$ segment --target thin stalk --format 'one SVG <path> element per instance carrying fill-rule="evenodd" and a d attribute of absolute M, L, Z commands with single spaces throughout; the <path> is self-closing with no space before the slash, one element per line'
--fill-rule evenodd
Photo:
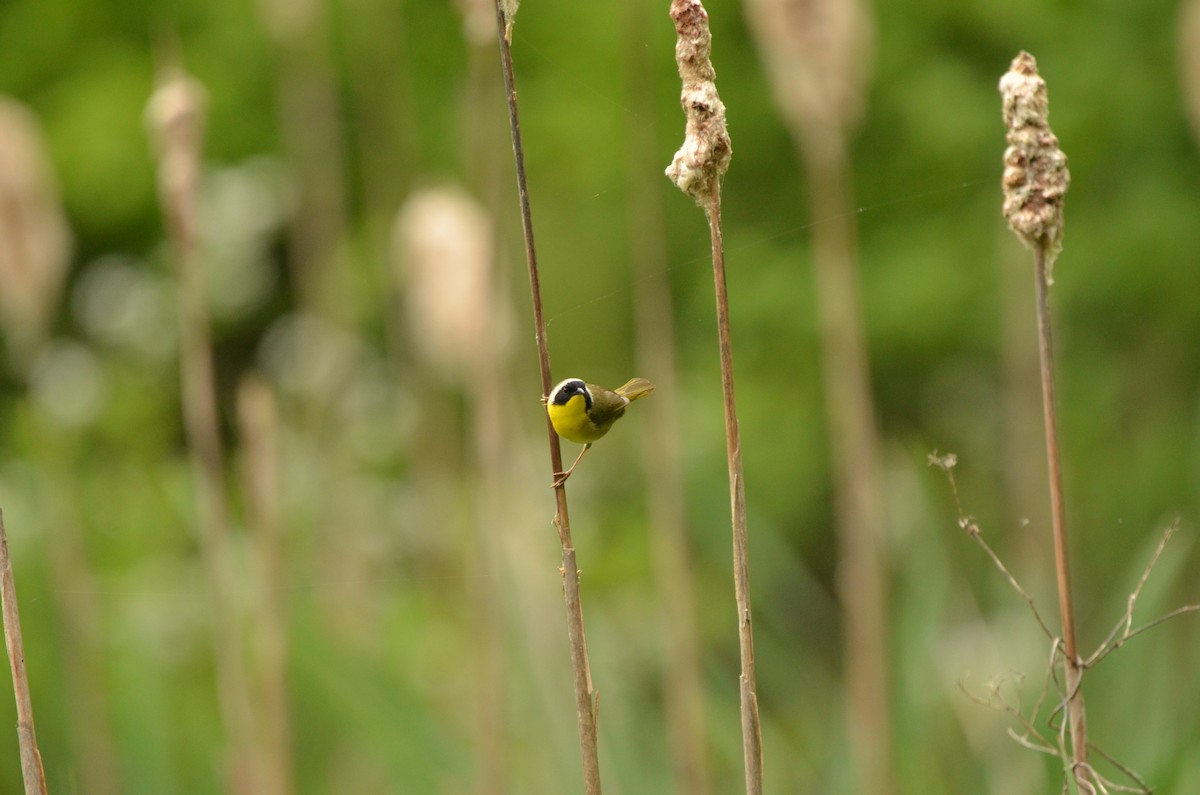
<path fill-rule="evenodd" d="M 15 584 L 2 512 L 0 512 L 0 597 L 2 608 L 5 639 L 13 682 L 16 705 L 18 736 L 25 795 L 46 795 L 47 789 L 41 755 L 37 743 L 31 697 L 25 661 Z"/>
<path fill-rule="evenodd" d="M 597 741 L 596 697 L 592 685 L 580 596 L 579 575 L 571 534 L 565 484 L 561 482 L 555 489 L 556 510 L 554 522 L 560 539 L 564 593 L 585 789 L 586 795 L 601 795 L 601 785 Z M 521 218 L 530 286 L 543 395 L 548 395 L 553 386 L 541 296 L 540 283 L 520 128 L 508 27 L 502 0 L 496 0 L 497 29 L 517 178 Z M 563 471 L 560 441 L 547 415 L 546 424 L 553 476 Z"/>
<path fill-rule="evenodd" d="M 1062 627 L 1068 724 L 1071 742 L 1071 762 L 1077 784 L 1082 792 L 1094 792 L 1088 757 L 1087 724 L 1081 681 L 1084 668 L 1077 647 L 1070 579 L 1065 511 L 1054 392 L 1052 339 L 1048 295 L 1048 281 L 1046 247 L 1034 246 L 1035 272 L 1043 411 L 1046 439 L 1052 526 L 1060 611 Z"/>
<path fill-rule="evenodd" d="M 1053 535 L 1062 630 L 1066 693 L 1064 702 L 1071 744 L 1069 765 L 1080 792 L 1095 793 L 1102 785 L 1088 764 L 1086 720 L 1081 684 L 1084 665 L 1078 654 L 1070 583 L 1064 501 L 1054 395 L 1052 341 L 1048 296 L 1050 268 L 1062 247 L 1064 224 L 1063 202 L 1071 180 L 1067 159 L 1048 123 L 1049 104 L 1046 82 L 1038 75 L 1036 61 L 1028 52 L 1020 52 L 1000 80 L 999 89 L 1002 99 L 1002 114 L 1007 128 L 1002 185 L 1004 198 L 1003 213 L 1011 229 L 1034 253 L 1040 368 Z"/>
<path fill-rule="evenodd" d="M 798 151 L 811 181 L 809 197 L 813 219 L 826 219 L 813 226 L 813 253 L 825 405 L 828 426 L 839 557 L 837 580 L 845 624 L 845 637 L 848 743 L 858 789 L 880 795 L 894 791 L 888 683 L 885 568 L 880 547 L 885 523 L 879 431 L 876 424 L 857 260 L 856 233 L 850 197 L 851 169 L 842 137 L 823 138 L 821 132 L 802 128 L 797 135 Z"/>
<path fill-rule="evenodd" d="M 749 588 L 748 538 L 743 467 L 735 396 L 728 299 L 720 213 L 720 195 L 719 182 L 713 179 L 711 198 L 705 209 L 710 228 L 712 249 L 718 332 L 731 503 L 735 597 L 737 608 L 741 666 L 739 685 L 746 789 L 747 795 L 761 795 L 763 788 L 763 758 L 760 722 L 756 691 L 755 659 L 751 619 L 751 605 Z"/>
<path fill-rule="evenodd" d="M 124 790 L 120 778 L 108 705 L 109 697 L 103 662 L 102 607 L 96 597 L 99 592 L 84 546 L 81 523 L 76 513 L 76 497 L 66 493 L 74 490 L 71 471 L 55 461 L 45 463 L 43 488 L 47 498 L 44 504 L 53 517 L 53 525 L 46 534 L 48 565 L 63 625 L 61 658 L 64 666 L 64 695 L 72 705 L 71 733 L 72 749 L 77 759 L 77 780 L 86 781 L 89 795 L 116 795 Z"/>
<path fill-rule="evenodd" d="M 197 216 L 197 200 L 203 132 L 203 89 L 178 68 L 164 70 L 147 110 L 148 121 L 157 138 L 160 202 L 171 244 L 178 289 L 180 336 L 180 376 L 183 420 L 189 460 L 197 500 L 199 549 L 208 580 L 211 603 L 217 697 L 228 744 L 227 788 L 232 792 L 258 792 L 259 767 L 249 750 L 252 737 L 249 688 L 242 655 L 241 626 L 236 593 L 239 577 L 235 568 L 218 419 L 215 370 Z"/>
<path fill-rule="evenodd" d="M 475 789 L 476 795 L 502 795 L 510 789 L 511 723 L 507 718 L 506 686 L 508 667 L 504 644 L 507 633 L 505 558 L 503 539 L 495 531 L 496 518 L 512 514 L 505 487 L 514 442 L 507 416 L 509 384 L 505 371 L 508 360 L 503 346 L 490 335 L 473 361 L 472 379 L 497 386 L 483 394 L 470 390 L 475 463 L 475 552 L 468 555 L 468 573 L 474 572 L 470 596 L 475 627 L 472 633 L 480 655 L 475 670 L 477 685 L 475 703 L 478 758 Z M 481 198 L 489 218 L 499 218 L 507 198 L 502 159 L 495 157 L 495 145 L 503 123 L 494 110 L 494 57 L 490 10 L 486 4 L 461 5 L 468 48 L 466 100 L 462 125 L 466 179 L 473 194 Z M 486 329 L 498 329 L 504 324 L 509 297 L 507 285 L 494 252 L 499 249 L 498 232 L 492 223 L 487 268 L 488 296 Z"/>
<path fill-rule="evenodd" d="M 706 10 L 700 0 L 672 0 L 670 11 L 677 33 L 675 56 L 681 80 L 680 102 L 685 114 L 685 140 L 665 173 L 682 192 L 692 197 L 704 211 L 710 228 L 731 502 L 734 575 L 741 663 L 739 683 L 746 795 L 761 795 L 763 784 L 763 754 L 757 697 L 749 586 L 748 546 L 743 469 L 735 397 L 728 299 L 720 211 L 720 178 L 726 173 L 733 151 L 726 125 L 726 110 L 715 86 L 715 72 L 711 60 L 712 38 Z"/>
<path fill-rule="evenodd" d="M 332 40 L 328 7 L 322 3 L 311 4 L 311 13 L 297 13 L 293 4 L 286 2 L 258 2 L 265 30 L 277 43 L 279 67 L 276 104 L 279 109 L 279 126 L 287 156 L 298 186 L 296 212 L 287 232 L 287 261 L 301 306 L 333 321 L 348 321 L 354 311 L 348 275 L 352 270 L 340 260 L 339 246 L 346 237 L 347 180 L 343 158 L 329 155 L 346 151 L 343 101 L 328 43 Z M 393 57 L 401 36 L 396 36 L 391 43 Z"/>
<path fill-rule="evenodd" d="M 242 378 L 237 391 L 237 411 L 243 458 L 243 477 L 247 526 L 253 531 L 258 594 L 255 622 L 256 660 L 255 753 L 258 758 L 261 777 L 258 795 L 287 795 L 295 790 L 287 690 L 288 678 L 287 655 L 288 649 L 287 610 L 283 598 L 285 590 L 285 550 L 280 515 L 278 433 L 278 419 L 275 397 L 266 381 L 256 373 Z"/>

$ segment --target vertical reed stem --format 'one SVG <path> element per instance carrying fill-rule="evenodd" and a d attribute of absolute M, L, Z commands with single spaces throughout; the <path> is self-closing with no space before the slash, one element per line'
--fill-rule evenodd
<path fill-rule="evenodd" d="M 843 611 L 848 738 L 856 789 L 878 795 L 894 792 L 888 685 L 886 570 L 881 549 L 885 526 L 881 448 L 871 388 L 865 322 L 861 299 L 849 161 L 841 139 L 822 139 L 810 131 L 797 147 L 810 181 L 809 199 L 813 219 L 824 219 L 813 227 L 813 273 L 816 288 L 822 374 L 829 439 L 838 546 L 837 588 Z"/>
<path fill-rule="evenodd" d="M 197 216 L 203 130 L 203 92 L 201 86 L 178 68 L 165 69 L 147 110 L 148 121 L 156 137 L 160 202 L 171 244 L 178 289 L 180 336 L 180 377 L 183 420 L 191 471 L 197 499 L 199 550 L 207 574 L 211 601 L 217 697 L 227 739 L 227 790 L 237 793 L 257 792 L 258 761 L 248 750 L 252 735 L 249 690 L 242 654 L 241 625 L 236 596 L 238 577 L 234 562 L 218 414 L 215 370 Z"/>
<path fill-rule="evenodd" d="M 258 585 L 255 621 L 256 663 L 255 752 L 261 777 L 256 795 L 287 795 L 295 791 L 288 703 L 288 621 L 285 601 L 285 553 L 280 512 L 278 432 L 278 420 L 275 396 L 267 382 L 258 374 L 249 374 L 240 381 L 237 393 L 237 414 L 243 457 L 246 525 L 253 531 Z"/>
<path fill-rule="evenodd" d="M 37 744 L 31 696 L 26 668 L 16 592 L 3 516 L 0 511 L 0 597 L 2 608 L 5 639 L 14 687 L 17 717 L 17 728 L 25 795 L 46 795 L 47 789 L 40 751 Z"/>
<path fill-rule="evenodd" d="M 739 681 L 745 776 L 747 795 L 761 795 L 763 788 L 763 755 L 757 695 L 749 584 L 748 539 L 743 468 L 734 387 L 733 365 L 723 243 L 721 227 L 719 181 L 713 180 L 710 201 L 705 208 L 710 227 L 717 317 L 731 503 L 735 597 L 737 608 L 741 666 Z"/>
<path fill-rule="evenodd" d="M 726 111 L 715 85 L 715 70 L 711 61 L 712 39 L 707 12 L 700 0 L 672 0 L 670 11 L 677 33 L 675 56 L 681 80 L 680 102 L 685 114 L 685 139 L 665 173 L 682 192 L 692 197 L 704 211 L 710 228 L 731 502 L 734 576 L 741 664 L 739 683 L 746 795 L 761 795 L 763 784 L 763 754 L 757 697 L 749 586 L 748 546 L 743 469 L 735 397 L 728 299 L 720 211 L 720 181 L 732 158 L 732 146 L 726 125 Z"/>
<path fill-rule="evenodd" d="M 564 593 L 585 789 L 586 795 L 601 795 L 601 785 L 597 743 L 596 697 L 592 685 L 580 596 L 579 573 L 576 562 L 576 553 L 571 536 L 565 482 L 555 488 L 556 510 L 555 523 L 560 539 Z M 528 192 L 511 52 L 503 1 L 496 0 L 497 27 L 517 178 L 520 208 L 533 311 L 543 395 L 548 395 L 553 387 L 540 288 L 540 282 Z M 563 471 L 559 439 L 547 415 L 546 424 L 553 477 Z"/>
<path fill-rule="evenodd" d="M 1082 792 L 1095 792 L 1088 757 L 1087 726 L 1084 699 L 1081 687 L 1083 668 L 1077 649 L 1069 565 L 1062 478 L 1057 426 L 1053 374 L 1052 336 L 1049 309 L 1046 247 L 1038 245 L 1034 249 L 1043 410 L 1045 428 L 1053 538 L 1063 641 L 1068 727 L 1071 740 L 1071 762 L 1077 784 Z"/>
<path fill-rule="evenodd" d="M 1062 633 L 1066 687 L 1065 708 L 1071 742 L 1070 769 L 1080 791 L 1094 794 L 1100 785 L 1088 763 L 1086 719 L 1081 684 L 1083 665 L 1078 654 L 1070 583 L 1064 500 L 1054 394 L 1052 341 L 1048 294 L 1051 266 L 1061 249 L 1064 229 L 1064 198 L 1070 184 L 1068 161 L 1048 123 L 1048 92 L 1045 80 L 1039 76 L 1035 57 L 1022 50 L 998 83 L 1002 99 L 1002 113 L 1007 129 L 1002 180 L 1004 214 L 1012 231 L 1034 252 L 1040 368 L 1052 522 Z"/>

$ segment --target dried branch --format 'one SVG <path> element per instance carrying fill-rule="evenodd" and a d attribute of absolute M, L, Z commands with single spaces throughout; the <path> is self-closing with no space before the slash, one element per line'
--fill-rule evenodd
<path fill-rule="evenodd" d="M 969 691 L 960 680 L 958 686 L 971 701 L 1005 712 L 1014 718 L 1026 730 L 1020 734 L 1010 727 L 1007 731 L 1012 739 L 1030 750 L 1058 755 L 1064 762 L 1064 774 L 1075 778 L 1081 793 L 1125 792 L 1150 793 L 1150 789 L 1138 774 L 1092 743 L 1087 750 L 1096 752 L 1133 782 L 1133 786 L 1117 783 L 1099 773 L 1091 764 L 1076 762 L 1066 743 L 1070 721 L 1057 720 L 1064 713 L 1070 714 L 1071 703 L 1079 697 L 1079 679 L 1070 680 L 1069 672 L 1067 682 L 1060 682 L 1058 676 L 1059 665 L 1067 660 L 1063 640 L 1052 635 L 1039 613 L 1032 598 L 1020 585 L 996 553 L 982 540 L 982 531 L 974 519 L 964 513 L 953 472 L 958 460 L 954 454 L 939 455 L 936 451 L 929 455 L 928 462 L 946 473 L 958 515 L 958 525 L 975 539 L 1029 607 L 1042 630 L 1052 641 L 1041 693 L 1027 712 L 1001 698 L 998 686 L 992 688 L 993 699 L 985 699 Z M 1133 628 L 1133 610 L 1169 540 L 1180 526 L 1177 518 L 1166 530 L 1127 600 L 1126 611 L 1100 646 L 1089 658 L 1078 662 L 1080 670 L 1091 668 L 1132 638 L 1178 616 L 1200 611 L 1200 604 L 1184 605 L 1139 627 Z M 1051 681 L 1058 694 L 1058 702 L 1048 715 L 1046 723 L 1057 734 L 1059 747 L 1057 751 L 1036 728 L 1035 721 L 1049 692 Z"/>
<path fill-rule="evenodd" d="M 928 456 L 928 464 L 940 468 L 946 475 L 957 510 L 959 527 L 968 533 L 984 551 L 1009 582 L 1012 587 L 1026 603 L 1043 633 L 1049 640 L 1057 637 L 1051 632 L 1036 606 L 1034 599 L 1020 584 L 998 555 L 982 537 L 982 530 L 973 518 L 964 513 L 953 470 L 957 463 L 957 457 L 953 452 L 942 457 L 935 451 Z"/>
<path fill-rule="evenodd" d="M 601 787 L 597 742 L 597 698 L 592 685 L 580 596 L 579 573 L 570 528 L 565 482 L 559 479 L 555 488 L 556 510 L 554 522 L 560 538 L 564 592 L 585 788 L 586 795 L 600 795 Z M 543 395 L 548 395 L 553 386 L 540 287 L 540 281 L 529 199 L 511 52 L 511 13 L 515 13 L 515 3 L 506 4 L 504 0 L 496 0 L 496 16 L 502 67 L 513 146 L 526 257 L 530 286 Z M 563 471 L 559 439 L 547 415 L 546 422 L 552 470 L 555 478 Z"/>
<path fill-rule="evenodd" d="M 37 743 L 31 697 L 25 661 L 15 584 L 2 512 L 0 512 L 0 596 L 6 645 L 14 687 L 17 717 L 17 728 L 25 795 L 46 795 L 47 789 L 41 755 Z"/>
<path fill-rule="evenodd" d="M 682 83 L 681 102 L 686 116 L 685 141 L 665 173 L 681 191 L 692 197 L 705 211 L 709 226 L 712 252 L 731 504 L 734 575 L 741 659 L 740 698 L 746 790 L 749 795 L 760 795 L 763 787 L 762 741 L 757 696 L 749 585 L 748 548 L 744 477 L 735 396 L 728 298 L 720 213 L 720 178 L 727 170 L 732 150 L 725 122 L 725 109 L 715 87 L 715 71 L 710 60 L 711 40 L 707 13 L 699 0 L 673 0 L 669 10 L 677 31 L 676 58 Z"/>
<path fill-rule="evenodd" d="M 1008 130 L 1002 184 L 1004 195 L 1003 212 L 1012 230 L 1033 251 L 1042 393 L 1053 535 L 1067 684 L 1069 695 L 1068 713 L 1074 774 L 1078 787 L 1090 789 L 1094 778 L 1087 763 L 1087 723 L 1081 683 L 1083 668 L 1077 647 L 1068 555 L 1068 547 L 1054 388 L 1053 350 L 1048 295 L 1053 263 L 1061 249 L 1063 233 L 1063 201 L 1070 182 L 1067 160 L 1048 124 L 1048 99 L 1045 81 L 1038 74 L 1034 57 L 1021 51 L 1000 81 L 1003 115 Z"/>
<path fill-rule="evenodd" d="M 249 749 L 252 737 L 249 688 L 244 668 L 229 513 L 218 418 L 216 381 L 207 304 L 207 294 L 200 248 L 197 206 L 201 166 L 205 96 L 202 86 L 177 67 L 164 69 L 146 110 L 146 121 L 152 132 L 157 156 L 160 203 L 171 242 L 178 289 L 181 349 L 180 368 L 183 417 L 191 469 L 197 496 L 200 553 L 207 573 L 214 616 L 214 651 L 220 716 L 229 735 L 228 784 L 232 792 L 257 792 L 258 764 Z"/>
<path fill-rule="evenodd" d="M 1125 614 L 1093 654 L 1083 662 L 1083 668 L 1090 668 L 1125 644 L 1130 639 L 1158 625 L 1178 616 L 1194 612 L 1200 611 L 1200 604 L 1182 606 L 1135 629 L 1132 626 L 1134 609 L 1137 601 L 1156 564 L 1170 539 L 1179 528 L 1179 517 L 1166 529 L 1134 590 L 1128 597 Z"/>

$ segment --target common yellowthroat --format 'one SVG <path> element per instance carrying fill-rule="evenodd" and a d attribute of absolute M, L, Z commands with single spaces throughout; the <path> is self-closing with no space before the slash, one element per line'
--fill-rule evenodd
<path fill-rule="evenodd" d="M 644 378 L 634 378 L 615 390 L 587 383 L 578 378 L 568 378 L 556 385 L 545 400 L 547 413 L 554 428 L 558 435 L 572 442 L 583 444 L 584 448 L 569 469 L 555 480 L 551 487 L 562 485 L 594 442 L 603 437 L 623 414 L 630 403 L 652 392 L 656 387 Z"/>

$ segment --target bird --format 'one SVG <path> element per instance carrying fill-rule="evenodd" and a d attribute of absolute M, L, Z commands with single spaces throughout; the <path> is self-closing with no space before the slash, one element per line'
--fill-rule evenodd
<path fill-rule="evenodd" d="M 577 377 L 572 377 L 559 382 L 543 400 L 551 423 L 556 433 L 561 437 L 585 446 L 567 472 L 558 475 L 551 487 L 557 487 L 564 484 L 591 445 L 606 434 L 618 418 L 623 416 L 628 405 L 652 392 L 656 387 L 645 378 L 634 378 L 615 390 L 588 383 Z"/>

